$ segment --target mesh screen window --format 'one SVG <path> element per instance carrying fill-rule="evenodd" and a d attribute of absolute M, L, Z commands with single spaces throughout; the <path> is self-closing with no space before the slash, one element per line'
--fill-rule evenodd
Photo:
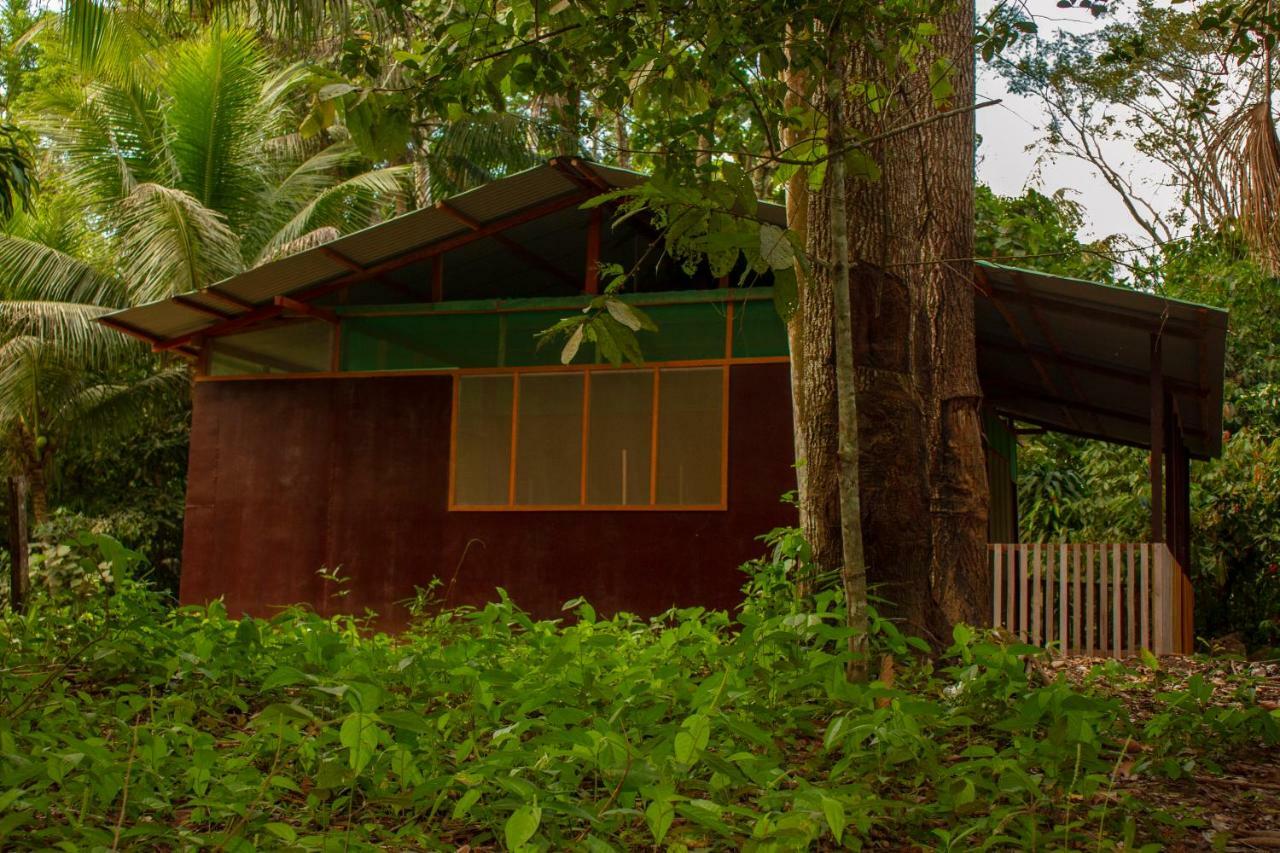
<path fill-rule="evenodd" d="M 453 507 L 457 509 L 722 508 L 724 503 L 726 366 L 700 368 L 664 368 L 459 375 L 455 419 Z"/>

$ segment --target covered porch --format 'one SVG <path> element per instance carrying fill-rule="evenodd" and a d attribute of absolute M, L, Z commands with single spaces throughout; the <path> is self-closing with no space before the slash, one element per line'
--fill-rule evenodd
<path fill-rule="evenodd" d="M 1130 656 L 1144 649 L 1159 654 L 1190 653 L 1194 647 L 1194 595 L 1191 584 L 1190 460 L 1215 458 L 1222 448 L 1222 384 L 1227 314 L 1221 310 L 1140 292 L 982 262 L 975 269 L 979 374 L 987 410 L 988 475 L 992 497 L 989 529 L 993 624 L 1033 644 L 1052 646 L 1067 654 Z M 1019 536 L 1016 479 L 1016 433 L 1029 429 L 1052 431 L 1146 449 L 1148 458 L 1149 536 L 1145 542 L 1023 542 Z"/>

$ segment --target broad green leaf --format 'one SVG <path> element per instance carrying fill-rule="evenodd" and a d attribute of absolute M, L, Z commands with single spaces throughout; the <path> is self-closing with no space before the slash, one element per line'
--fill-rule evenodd
<path fill-rule="evenodd" d="M 632 331 L 639 331 L 642 327 L 642 322 L 631 307 L 623 301 L 616 299 L 606 299 L 605 306 L 608 312 L 615 320 Z"/>
<path fill-rule="evenodd" d="M 823 812 L 830 830 L 837 844 L 841 843 L 842 835 L 847 822 L 843 805 L 840 801 L 833 798 L 824 796 L 822 800 Z"/>
<path fill-rule="evenodd" d="M 654 839 L 654 844 L 661 844 L 670 828 L 674 818 L 675 812 L 674 806 L 667 800 L 653 800 L 645 810 L 644 814 L 646 823 Z"/>
<path fill-rule="evenodd" d="M 267 831 L 278 838 L 291 844 L 297 841 L 297 833 L 290 825 L 280 822 L 270 822 L 265 825 Z"/>
<path fill-rule="evenodd" d="M 775 270 L 773 274 L 773 304 L 778 315 L 783 321 L 788 321 L 793 317 L 798 306 L 798 284 L 796 272 L 794 268 Z"/>
<path fill-rule="evenodd" d="M 525 805 L 513 812 L 506 822 L 504 830 L 505 839 L 509 849 L 514 850 L 522 848 L 533 836 L 536 832 L 540 823 L 541 815 L 541 809 L 536 805 Z"/>
<path fill-rule="evenodd" d="M 294 667 L 285 665 L 279 667 L 270 673 L 262 682 L 262 690 L 266 691 L 281 687 L 288 686 L 308 681 L 307 675 Z"/>
<path fill-rule="evenodd" d="M 760 223 L 760 254 L 772 269 L 776 270 L 793 268 L 795 264 L 795 258 L 794 249 L 784 229 L 769 223 Z"/>
<path fill-rule="evenodd" d="M 560 358 L 562 364 L 568 365 L 573 361 L 579 350 L 584 337 L 585 329 L 585 325 L 580 325 L 570 336 L 562 350 Z"/>
<path fill-rule="evenodd" d="M 481 789 L 477 787 L 473 787 L 468 789 L 458 800 L 455 804 L 452 813 L 452 819 L 459 820 L 465 818 L 470 809 L 481 797 Z"/>
<path fill-rule="evenodd" d="M 349 750 L 349 767 L 358 774 L 365 768 L 372 759 L 377 749 L 378 739 L 377 715 L 361 712 L 355 712 L 347 716 L 340 729 L 339 736 L 341 744 Z"/>

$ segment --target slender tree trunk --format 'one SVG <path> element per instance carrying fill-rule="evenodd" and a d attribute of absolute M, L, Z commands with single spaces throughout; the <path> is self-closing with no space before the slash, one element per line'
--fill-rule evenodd
<path fill-rule="evenodd" d="M 837 156 L 828 162 L 826 180 L 830 187 L 825 192 L 831 210 L 832 252 L 829 263 L 832 270 L 838 422 L 838 458 L 839 498 L 842 551 L 842 580 L 845 593 L 848 627 L 852 629 L 848 673 L 851 680 L 866 681 L 868 671 L 867 572 L 863 549 L 859 467 L 859 436 L 857 380 L 854 367 L 848 231 L 846 216 L 845 170 L 843 157 Z M 839 151 L 844 147 L 843 118 L 843 59 L 835 62 L 828 88 L 828 114 L 827 151 Z"/>
<path fill-rule="evenodd" d="M 10 608 L 16 612 L 23 612 L 29 596 L 30 580 L 28 563 L 27 480 L 21 475 L 14 475 L 9 478 L 9 541 L 10 563 Z"/>
<path fill-rule="evenodd" d="M 26 473 L 26 478 L 30 487 L 31 505 L 34 524 L 38 526 L 48 520 L 48 496 L 46 474 L 43 462 L 38 462 L 29 466 Z"/>

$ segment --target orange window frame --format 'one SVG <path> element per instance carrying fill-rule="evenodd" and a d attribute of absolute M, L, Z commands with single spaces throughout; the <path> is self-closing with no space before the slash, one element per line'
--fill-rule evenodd
<path fill-rule="evenodd" d="M 449 511 L 470 512 L 571 511 L 727 511 L 728 489 L 729 389 L 731 378 L 731 360 L 726 359 L 662 362 L 640 366 L 582 365 L 556 370 L 545 367 L 473 369 L 452 372 L 452 397 L 447 507 Z M 583 389 L 580 486 L 578 504 L 518 504 L 515 499 L 520 390 L 520 376 L 528 374 L 564 373 L 582 373 Z M 719 368 L 721 375 L 720 460 L 720 500 L 712 504 L 661 504 L 657 502 L 657 473 L 660 445 L 658 441 L 662 370 Z M 591 504 L 587 502 L 587 464 L 590 436 L 590 387 L 592 374 L 611 370 L 648 371 L 653 376 L 653 404 L 651 408 L 649 500 L 648 504 Z M 474 375 L 511 376 L 513 384 L 508 476 L 508 501 L 504 504 L 456 504 L 459 402 L 461 381 L 464 377 Z"/>

